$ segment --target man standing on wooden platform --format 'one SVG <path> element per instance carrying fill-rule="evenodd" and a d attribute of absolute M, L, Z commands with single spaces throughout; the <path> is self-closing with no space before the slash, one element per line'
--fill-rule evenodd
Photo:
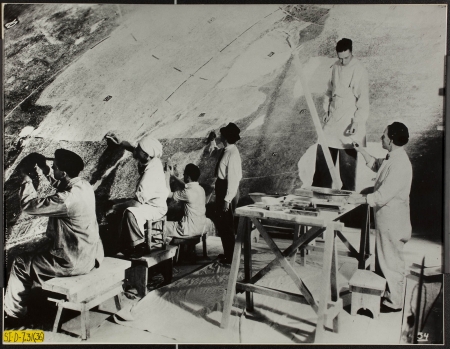
<path fill-rule="evenodd" d="M 119 141 L 118 136 L 112 133 L 108 133 L 105 137 L 114 143 L 133 153 L 133 157 L 138 161 L 138 170 L 140 177 L 135 193 L 135 198 L 119 204 L 114 205 L 110 213 L 115 211 L 123 214 L 119 242 L 121 251 L 126 257 L 139 258 L 150 252 L 148 245 L 145 241 L 145 231 L 144 226 L 147 220 L 155 221 L 160 220 L 167 214 L 167 197 L 169 190 L 167 186 L 165 173 L 160 159 L 162 155 L 162 146 L 160 142 L 151 136 L 146 136 L 141 139 L 135 148 L 129 141 Z"/>
<path fill-rule="evenodd" d="M 352 54 L 352 40 L 344 38 L 337 43 L 336 49 L 339 60 L 332 67 L 331 77 L 323 104 L 325 113 L 323 130 L 334 164 L 339 154 L 339 167 L 343 190 L 355 190 L 357 157 L 357 153 L 352 144 L 352 139 L 362 146 L 366 146 L 366 123 L 369 113 L 369 98 L 368 75 L 366 70 L 359 61 Z M 332 179 L 320 144 L 318 144 L 316 160 L 316 167 L 312 186 L 332 188 Z"/>

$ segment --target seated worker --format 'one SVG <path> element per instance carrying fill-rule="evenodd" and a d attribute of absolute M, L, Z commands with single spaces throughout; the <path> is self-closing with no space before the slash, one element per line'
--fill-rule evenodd
<path fill-rule="evenodd" d="M 373 207 L 375 215 L 376 237 L 376 249 L 375 272 L 386 279 L 387 285 L 382 304 L 381 312 L 399 311 L 403 308 L 405 275 L 404 245 L 411 238 L 412 226 L 411 228 L 409 199 L 412 180 L 412 166 L 408 156 L 403 147 L 409 140 L 408 128 L 402 123 L 394 122 L 386 128 L 381 138 L 383 148 L 389 151 L 386 158 L 378 159 L 374 158 L 363 148 L 354 142 L 355 148 L 364 158 L 368 166 L 377 174 L 373 193 L 361 198 L 349 198 L 348 202 L 354 204 L 362 204 L 366 203 Z"/>
<path fill-rule="evenodd" d="M 88 182 L 78 176 L 84 167 L 84 163 L 80 156 L 71 151 L 63 149 L 55 150 L 53 165 L 53 175 L 44 156 L 36 153 L 30 155 L 19 170 L 22 178 L 19 194 L 22 210 L 30 215 L 43 216 L 49 217 L 46 234 L 52 241 L 52 246 L 43 252 L 15 257 L 4 298 L 5 321 L 5 327 L 13 328 L 22 325 L 27 311 L 27 303 L 33 283 L 40 285 L 44 282 L 54 277 L 79 275 L 89 273 L 94 267 L 99 266 L 104 256 L 103 247 L 99 234 L 99 229 L 96 218 L 94 190 Z M 49 181 L 57 190 L 55 194 L 42 198 L 37 197 L 37 193 L 30 177 L 38 178 L 36 171 L 37 164 Z"/>
<path fill-rule="evenodd" d="M 147 220 L 160 220 L 167 214 L 167 196 L 169 191 L 166 185 L 166 178 L 160 158 L 162 155 L 162 145 L 158 140 L 150 136 L 146 136 L 139 141 L 137 147 L 132 146 L 128 141 L 120 141 L 115 134 L 107 134 L 106 138 L 132 152 L 134 157 L 138 162 L 138 171 L 141 176 L 136 187 L 135 198 L 124 203 L 118 204 L 113 207 L 112 211 L 123 213 L 121 225 L 121 230 L 119 239 L 120 249 L 126 256 L 133 258 L 139 258 L 150 252 L 147 244 L 145 241 L 145 234 L 144 225 Z"/>
<path fill-rule="evenodd" d="M 189 163 L 185 168 L 183 178 L 186 187 L 182 190 L 170 193 L 168 197 L 183 204 L 184 208 L 184 217 L 179 221 L 166 223 L 166 235 L 169 239 L 171 237 L 201 235 L 204 229 L 206 223 L 205 190 L 199 185 L 198 180 L 200 176 L 200 169 L 195 164 Z"/>

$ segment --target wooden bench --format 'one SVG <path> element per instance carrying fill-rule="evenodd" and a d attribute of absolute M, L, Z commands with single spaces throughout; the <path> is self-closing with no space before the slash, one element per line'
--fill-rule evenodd
<path fill-rule="evenodd" d="M 365 270 L 357 270 L 349 281 L 350 289 L 352 293 L 351 302 L 351 315 L 356 315 L 358 310 L 361 308 L 370 310 L 373 316 L 373 319 L 377 319 L 380 312 L 380 307 L 381 297 L 385 290 L 386 284 L 386 280 L 371 271 Z"/>
<path fill-rule="evenodd" d="M 89 310 L 97 306 L 110 298 L 114 297 L 117 310 L 121 308 L 119 295 L 123 292 L 123 284 L 125 280 L 125 270 L 131 266 L 131 262 L 114 258 L 106 257 L 99 267 L 84 275 L 61 277 L 54 278 L 47 281 L 41 286 L 43 290 L 50 291 L 64 297 L 60 299 L 49 297 L 48 300 L 56 302 L 58 309 L 53 328 L 53 332 L 57 332 L 63 308 L 79 311 L 81 314 L 81 338 L 86 339 L 90 338 L 89 315 Z"/>
<path fill-rule="evenodd" d="M 147 289 L 149 269 L 159 265 L 161 268 L 161 272 L 164 278 L 165 285 L 171 283 L 173 272 L 173 257 L 175 256 L 178 246 L 166 246 L 164 250 L 160 249 L 153 249 L 150 253 L 135 259 L 129 259 L 125 257 L 120 253 L 115 257 L 122 259 L 125 259 L 131 263 L 131 268 L 126 270 L 125 274 L 127 281 L 131 286 L 136 288 L 139 297 L 143 297 L 148 293 Z"/>

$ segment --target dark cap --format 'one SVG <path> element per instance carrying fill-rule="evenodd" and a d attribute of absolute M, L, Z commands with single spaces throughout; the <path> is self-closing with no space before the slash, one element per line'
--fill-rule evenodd
<path fill-rule="evenodd" d="M 76 177 L 84 168 L 84 163 L 81 157 L 75 153 L 69 150 L 63 149 L 57 149 L 55 152 L 55 159 L 57 163 L 58 168 L 62 171 L 66 172 L 70 177 Z"/>
<path fill-rule="evenodd" d="M 223 127 L 220 129 L 220 133 L 226 138 L 228 142 L 234 143 L 240 139 L 240 131 L 239 127 L 235 124 L 230 122 L 227 126 Z"/>

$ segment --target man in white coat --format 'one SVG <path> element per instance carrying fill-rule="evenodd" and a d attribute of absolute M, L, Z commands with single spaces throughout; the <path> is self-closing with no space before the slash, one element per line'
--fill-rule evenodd
<path fill-rule="evenodd" d="M 127 256 L 134 258 L 138 258 L 149 252 L 147 243 L 145 241 L 145 234 L 144 225 L 147 220 L 161 220 L 167 212 L 167 198 L 169 191 L 166 184 L 166 178 L 162 164 L 160 159 L 162 155 L 162 145 L 158 140 L 150 136 L 146 136 L 139 141 L 137 147 L 132 146 L 128 141 L 119 141 L 116 135 L 109 134 L 105 137 L 133 153 L 133 157 L 138 161 L 138 171 L 141 176 L 136 187 L 135 198 L 124 203 L 118 204 L 113 207 L 113 211 L 123 212 L 120 237 L 120 250 Z"/>
<path fill-rule="evenodd" d="M 405 265 L 403 251 L 404 245 L 411 237 L 411 230 L 409 198 L 412 179 L 412 168 L 410 160 L 403 147 L 408 142 L 409 134 L 407 127 L 403 123 L 395 122 L 386 128 L 381 138 L 383 148 L 389 151 L 386 158 L 377 159 L 368 154 L 366 150 L 355 143 L 355 149 L 362 154 L 368 166 L 377 173 L 374 192 L 362 198 L 354 199 L 350 198 L 348 203 L 366 203 L 374 208 L 376 231 L 376 273 L 385 278 L 387 282 L 387 288 L 385 292 L 381 312 L 398 311 L 403 308 L 403 302 L 405 271 Z"/>
<path fill-rule="evenodd" d="M 339 154 L 339 167 L 343 190 L 355 190 L 356 177 L 357 153 L 352 146 L 352 139 L 365 147 L 366 142 L 366 123 L 369 113 L 369 100 L 368 73 L 359 60 L 352 55 L 352 40 L 344 38 L 337 43 L 336 49 L 339 60 L 333 64 L 330 80 L 323 104 L 325 113 L 323 130 L 334 164 Z M 316 167 L 312 186 L 332 188 L 332 180 L 320 143 L 317 148 Z"/>

